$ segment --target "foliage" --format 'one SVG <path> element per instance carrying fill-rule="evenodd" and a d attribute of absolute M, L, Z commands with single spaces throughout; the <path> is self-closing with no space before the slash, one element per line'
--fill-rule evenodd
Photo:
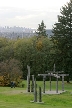
<path fill-rule="evenodd" d="M 36 33 L 38 36 L 38 38 L 43 37 L 41 36 L 46 37 L 47 37 L 46 31 L 46 27 L 43 20 L 42 20 L 41 24 L 37 24 L 39 25 L 37 30 Z"/>
<path fill-rule="evenodd" d="M 14 59 L 11 59 L 4 61 L 0 63 L 0 77 L 3 76 L 3 78 L 4 82 L 3 80 L 5 86 L 5 84 L 9 85 L 11 81 L 15 81 L 17 85 L 18 83 L 20 80 L 20 79 L 22 76 L 21 66 L 19 61 Z M 2 82 L 1 79 L 0 81 Z"/>
<path fill-rule="evenodd" d="M 14 40 L 10 40 L 6 38 L 0 38 L 0 61 L 6 60 L 7 59 L 15 57 L 14 56 L 14 51 L 13 47 L 14 43 Z"/>
<path fill-rule="evenodd" d="M 1 64 L 4 63 L 4 69 L 1 71 L 4 72 L 9 72 L 9 70 L 6 71 L 6 68 L 9 69 L 6 64 L 6 61 L 8 65 L 8 61 L 10 61 L 12 59 L 16 60 L 14 61 L 18 60 L 19 63 L 20 61 L 21 69 L 20 69 L 23 73 L 23 78 L 25 79 L 27 78 L 27 74 L 28 70 L 27 69 L 27 65 L 29 65 L 31 70 L 31 75 L 34 74 L 36 78 L 37 77 L 38 79 L 38 74 L 41 73 L 45 73 L 46 70 L 53 70 L 53 65 L 54 63 L 53 56 L 55 52 L 53 48 L 52 49 L 53 45 L 53 44 L 47 36 L 46 38 L 42 37 L 37 39 L 37 38 L 35 35 L 34 37 L 19 39 L 15 40 L 11 40 L 7 39 L 7 44 L 5 46 L 1 45 L 4 47 L 1 47 L 2 50 L 0 58 L 1 56 L 2 60 L 1 58 Z M 9 67 L 12 67 L 11 64 L 13 63 L 9 63 Z M 2 42 L 4 39 L 3 37 Z M 10 55 L 11 50 L 12 52 Z M 16 68 L 17 70 L 19 69 L 17 68 Z M 12 68 L 12 73 L 13 71 L 13 70 Z M 15 73 L 17 72 L 15 71 L 14 71 Z M 5 69 L 5 71 L 3 70 Z M 14 67 L 16 66 L 13 66 Z"/>
<path fill-rule="evenodd" d="M 36 36 L 29 38 L 25 38 L 17 40 L 14 45 L 14 52 L 15 52 L 14 54 L 15 58 L 19 60 L 22 64 L 22 69 L 24 78 L 26 79 L 27 73 L 27 66 L 28 64 L 31 68 L 31 76 L 33 73 L 36 77 L 38 73 L 43 73 L 51 66 L 47 66 L 50 65 L 50 61 L 51 57 L 50 59 L 51 48 L 53 45 L 51 41 L 47 38 L 39 38 L 38 41 Z"/>
<path fill-rule="evenodd" d="M 58 67 L 60 67 L 58 68 L 64 70 L 65 73 L 69 73 L 71 78 L 72 76 L 72 64 L 71 66 L 72 60 L 72 0 L 70 0 L 70 2 L 66 4 L 68 5 L 63 6 L 61 10 L 60 11 L 61 15 L 58 15 L 58 22 L 54 24 L 56 25 L 53 26 L 53 33 L 54 35 L 52 37 L 52 41 L 53 41 L 56 53 L 55 58 L 55 62 L 57 66 Z"/>

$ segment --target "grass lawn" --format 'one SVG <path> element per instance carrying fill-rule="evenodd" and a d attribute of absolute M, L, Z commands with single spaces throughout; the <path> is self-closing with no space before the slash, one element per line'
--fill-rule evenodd
<path fill-rule="evenodd" d="M 25 81 L 24 80 L 25 87 L 23 88 L 15 87 L 17 88 L 4 87 L 0 87 L 0 108 L 72 108 L 72 82 L 69 84 L 68 85 L 65 81 L 65 85 L 64 87 L 66 91 L 67 92 L 63 92 L 65 93 L 54 95 L 56 94 L 50 95 L 51 94 L 43 95 L 42 93 L 42 101 L 44 102 L 43 104 L 35 103 L 31 103 L 30 101 L 34 100 L 34 96 L 33 93 L 27 93 L 26 88 L 27 90 L 26 86 L 27 82 Z M 54 80 L 52 83 L 52 90 L 56 90 L 56 83 Z M 43 90 L 43 82 L 41 81 L 37 81 L 37 85 L 42 87 Z M 49 90 L 49 83 L 50 82 L 46 81 L 46 90 Z M 59 81 L 59 90 L 61 90 L 61 85 L 62 87 L 61 81 Z"/>

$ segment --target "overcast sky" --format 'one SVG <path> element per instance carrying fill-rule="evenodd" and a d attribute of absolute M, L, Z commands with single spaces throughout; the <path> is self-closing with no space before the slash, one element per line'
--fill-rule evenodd
<path fill-rule="evenodd" d="M 43 19 L 46 26 L 46 28 L 51 29 L 53 24 L 56 22 L 57 22 L 57 15 L 61 14 L 60 13 L 60 8 L 65 4 L 71 0 L 0 0 L 0 26 L 17 26 L 31 28 L 36 28 L 38 27 L 38 23 L 39 25 Z"/>

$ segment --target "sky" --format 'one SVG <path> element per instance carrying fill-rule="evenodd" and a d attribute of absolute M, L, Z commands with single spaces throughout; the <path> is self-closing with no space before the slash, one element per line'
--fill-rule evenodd
<path fill-rule="evenodd" d="M 47 29 L 51 29 L 55 22 L 57 22 L 57 16 L 60 15 L 60 8 L 69 2 L 71 0 L 0 0 L 0 26 L 8 26 L 12 27 L 13 26 L 17 26 L 29 28 L 35 28 L 35 30 L 38 26 L 38 24 L 40 24 L 43 19 L 44 23 L 45 24 Z"/>

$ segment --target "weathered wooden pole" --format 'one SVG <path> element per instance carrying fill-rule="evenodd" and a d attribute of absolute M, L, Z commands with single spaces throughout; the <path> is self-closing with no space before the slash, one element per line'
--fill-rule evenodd
<path fill-rule="evenodd" d="M 62 91 L 64 91 L 64 76 L 62 76 Z"/>
<path fill-rule="evenodd" d="M 56 69 L 55 68 L 56 68 L 54 63 L 54 70 L 53 71 L 54 73 Z"/>
<path fill-rule="evenodd" d="M 28 72 L 27 77 L 27 92 L 30 92 L 30 66 L 27 65 Z"/>
<path fill-rule="evenodd" d="M 31 88 L 31 92 L 34 92 L 34 75 L 32 75 L 32 81 Z"/>
<path fill-rule="evenodd" d="M 50 74 L 50 92 L 51 90 L 51 72 Z"/>
<path fill-rule="evenodd" d="M 37 102 L 37 87 L 36 80 L 35 78 L 34 85 L 34 102 Z"/>
<path fill-rule="evenodd" d="M 41 87 L 39 87 L 39 102 L 42 102 L 42 98 Z"/>
<path fill-rule="evenodd" d="M 58 78 L 57 76 L 56 88 L 56 93 L 58 93 Z"/>
<path fill-rule="evenodd" d="M 62 91 L 64 91 L 64 78 L 65 76 L 69 76 L 69 74 L 59 74 L 59 76 L 62 76 Z"/>
<path fill-rule="evenodd" d="M 43 76 L 43 83 L 44 81 L 43 88 L 43 93 L 45 93 L 45 80 L 46 76 Z"/>

